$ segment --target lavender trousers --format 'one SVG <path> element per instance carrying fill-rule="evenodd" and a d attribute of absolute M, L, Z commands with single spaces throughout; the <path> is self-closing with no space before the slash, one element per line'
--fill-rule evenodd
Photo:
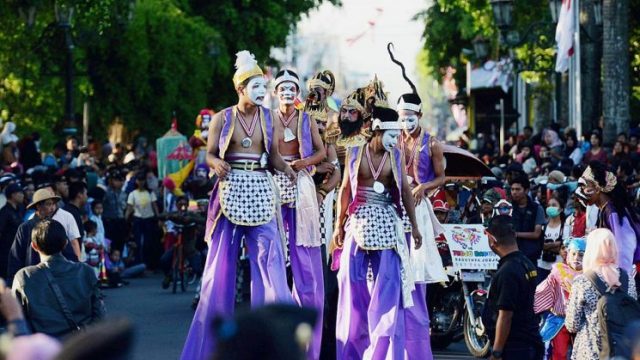
<path fill-rule="evenodd" d="M 314 331 L 313 338 L 307 353 L 309 359 L 317 360 L 320 356 L 322 337 L 322 324 L 324 305 L 324 287 L 322 253 L 322 247 L 305 247 L 296 245 L 297 234 L 296 227 L 296 209 L 292 208 L 287 205 L 283 205 L 282 210 L 283 224 L 289 240 L 289 252 L 291 267 L 293 278 L 293 297 L 295 302 L 302 307 L 312 308 L 318 311 L 318 316 Z"/>
<path fill-rule="evenodd" d="M 253 308 L 269 303 L 293 303 L 292 297 L 287 284 L 284 254 L 275 216 L 269 224 L 257 226 L 244 226 L 232 224 L 222 213 L 213 230 L 202 280 L 201 297 L 192 322 L 181 357 L 182 360 L 209 359 L 214 350 L 215 339 L 211 329 L 213 319 L 218 316 L 230 317 L 234 314 L 236 282 L 236 270 L 241 241 L 243 236 L 248 249 L 251 271 L 251 304 Z"/>
<path fill-rule="evenodd" d="M 426 298 L 426 284 L 416 284 L 416 288 L 412 295 L 414 306 L 404 309 L 401 298 L 400 258 L 394 249 L 386 250 L 368 251 L 359 248 L 352 238 L 345 241 L 338 277 L 339 293 L 336 333 L 337 341 L 337 359 L 388 359 L 429 360 L 433 359 L 430 343 L 430 324 Z M 372 281 L 366 280 L 369 267 L 371 268 Z"/>

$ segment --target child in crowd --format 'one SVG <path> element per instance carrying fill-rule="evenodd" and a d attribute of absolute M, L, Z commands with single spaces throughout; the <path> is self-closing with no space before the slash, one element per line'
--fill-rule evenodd
<path fill-rule="evenodd" d="M 565 262 L 554 264 L 548 277 L 537 286 L 534 303 L 534 312 L 539 313 L 548 312 L 544 324 L 540 330 L 543 340 L 548 347 L 546 358 L 552 360 L 567 360 L 572 338 L 564 325 L 565 319 L 565 308 L 568 302 L 574 278 L 582 273 L 582 263 L 584 252 L 586 248 L 586 242 L 584 238 L 573 238 L 565 242 L 567 253 Z"/>
<path fill-rule="evenodd" d="M 110 254 L 110 259 L 108 267 L 108 275 L 113 286 L 122 286 L 123 282 L 123 279 L 128 279 L 138 277 L 144 274 L 146 267 L 144 263 L 134 264 L 135 255 L 128 243 L 124 250 L 124 255 L 117 249 L 112 250 Z"/>
<path fill-rule="evenodd" d="M 103 209 L 103 205 L 102 201 L 98 200 L 94 200 L 91 204 L 91 210 L 92 214 L 89 216 L 89 220 L 95 222 L 97 227 L 96 238 L 101 242 L 105 243 L 105 230 L 102 218 Z"/>
<path fill-rule="evenodd" d="M 97 224 L 93 221 L 89 220 L 84 223 L 85 236 L 83 242 L 85 248 L 86 258 L 86 263 L 92 267 L 96 273 L 96 277 L 100 275 L 100 266 L 104 258 L 104 244 L 103 240 L 99 239 L 97 232 Z"/>

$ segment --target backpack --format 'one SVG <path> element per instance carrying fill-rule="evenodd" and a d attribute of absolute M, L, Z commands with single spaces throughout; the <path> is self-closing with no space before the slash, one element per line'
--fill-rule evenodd
<path fill-rule="evenodd" d="M 624 333 L 626 325 L 636 320 L 640 319 L 640 304 L 628 294 L 628 285 L 629 279 L 627 273 L 621 269 L 620 272 L 620 280 L 621 286 L 608 291 L 608 287 L 606 283 L 600 279 L 596 273 L 592 271 L 585 273 L 584 276 L 593 284 L 600 296 L 596 308 L 596 312 L 598 323 L 601 329 L 601 337 L 602 347 L 600 351 L 600 359 L 608 359 L 614 356 L 621 356 L 630 355 L 632 344 L 628 341 L 624 341 Z"/>

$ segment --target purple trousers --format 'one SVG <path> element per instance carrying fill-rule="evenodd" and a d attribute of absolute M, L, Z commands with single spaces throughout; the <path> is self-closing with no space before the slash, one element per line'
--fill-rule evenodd
<path fill-rule="evenodd" d="M 415 290 L 412 295 L 414 306 L 405 309 L 405 320 L 406 334 L 405 343 L 407 360 L 432 360 L 433 358 L 430 342 L 430 319 L 426 299 L 426 284 L 415 284 Z"/>
<path fill-rule="evenodd" d="M 339 293 L 336 330 L 337 358 L 346 360 L 359 359 L 404 359 L 406 337 L 405 322 L 405 310 L 402 305 L 401 292 L 400 258 L 394 249 L 369 251 L 359 248 L 351 235 L 347 232 L 338 272 Z"/>
<path fill-rule="evenodd" d="M 284 252 L 278 231 L 275 216 L 270 223 L 259 226 L 241 226 L 232 223 L 221 214 L 213 230 L 202 280 L 201 295 L 186 341 L 181 358 L 182 360 L 209 359 L 214 350 L 215 340 L 211 329 L 212 321 L 216 316 L 230 317 L 234 314 L 236 282 L 236 270 L 241 241 L 244 236 L 248 249 L 251 271 L 251 304 L 253 308 L 269 303 L 293 303 L 286 279 Z"/>
<path fill-rule="evenodd" d="M 283 224 L 289 240 L 289 252 L 291 267 L 293 278 L 293 298 L 299 306 L 313 308 L 318 311 L 318 319 L 314 331 L 314 335 L 307 354 L 308 358 L 316 360 L 319 359 L 322 339 L 322 324 L 324 305 L 324 284 L 321 247 L 305 247 L 296 245 L 297 234 L 296 229 L 296 209 L 285 205 L 282 208 Z"/>

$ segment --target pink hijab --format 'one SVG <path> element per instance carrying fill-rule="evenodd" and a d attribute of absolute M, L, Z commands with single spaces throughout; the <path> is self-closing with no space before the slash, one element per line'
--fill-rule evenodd
<path fill-rule="evenodd" d="M 594 271 L 600 274 L 609 287 L 619 287 L 621 284 L 619 280 L 620 276 L 618 262 L 618 247 L 614 235 L 610 230 L 604 228 L 600 228 L 591 232 L 587 237 L 587 244 L 583 259 L 583 272 Z"/>

